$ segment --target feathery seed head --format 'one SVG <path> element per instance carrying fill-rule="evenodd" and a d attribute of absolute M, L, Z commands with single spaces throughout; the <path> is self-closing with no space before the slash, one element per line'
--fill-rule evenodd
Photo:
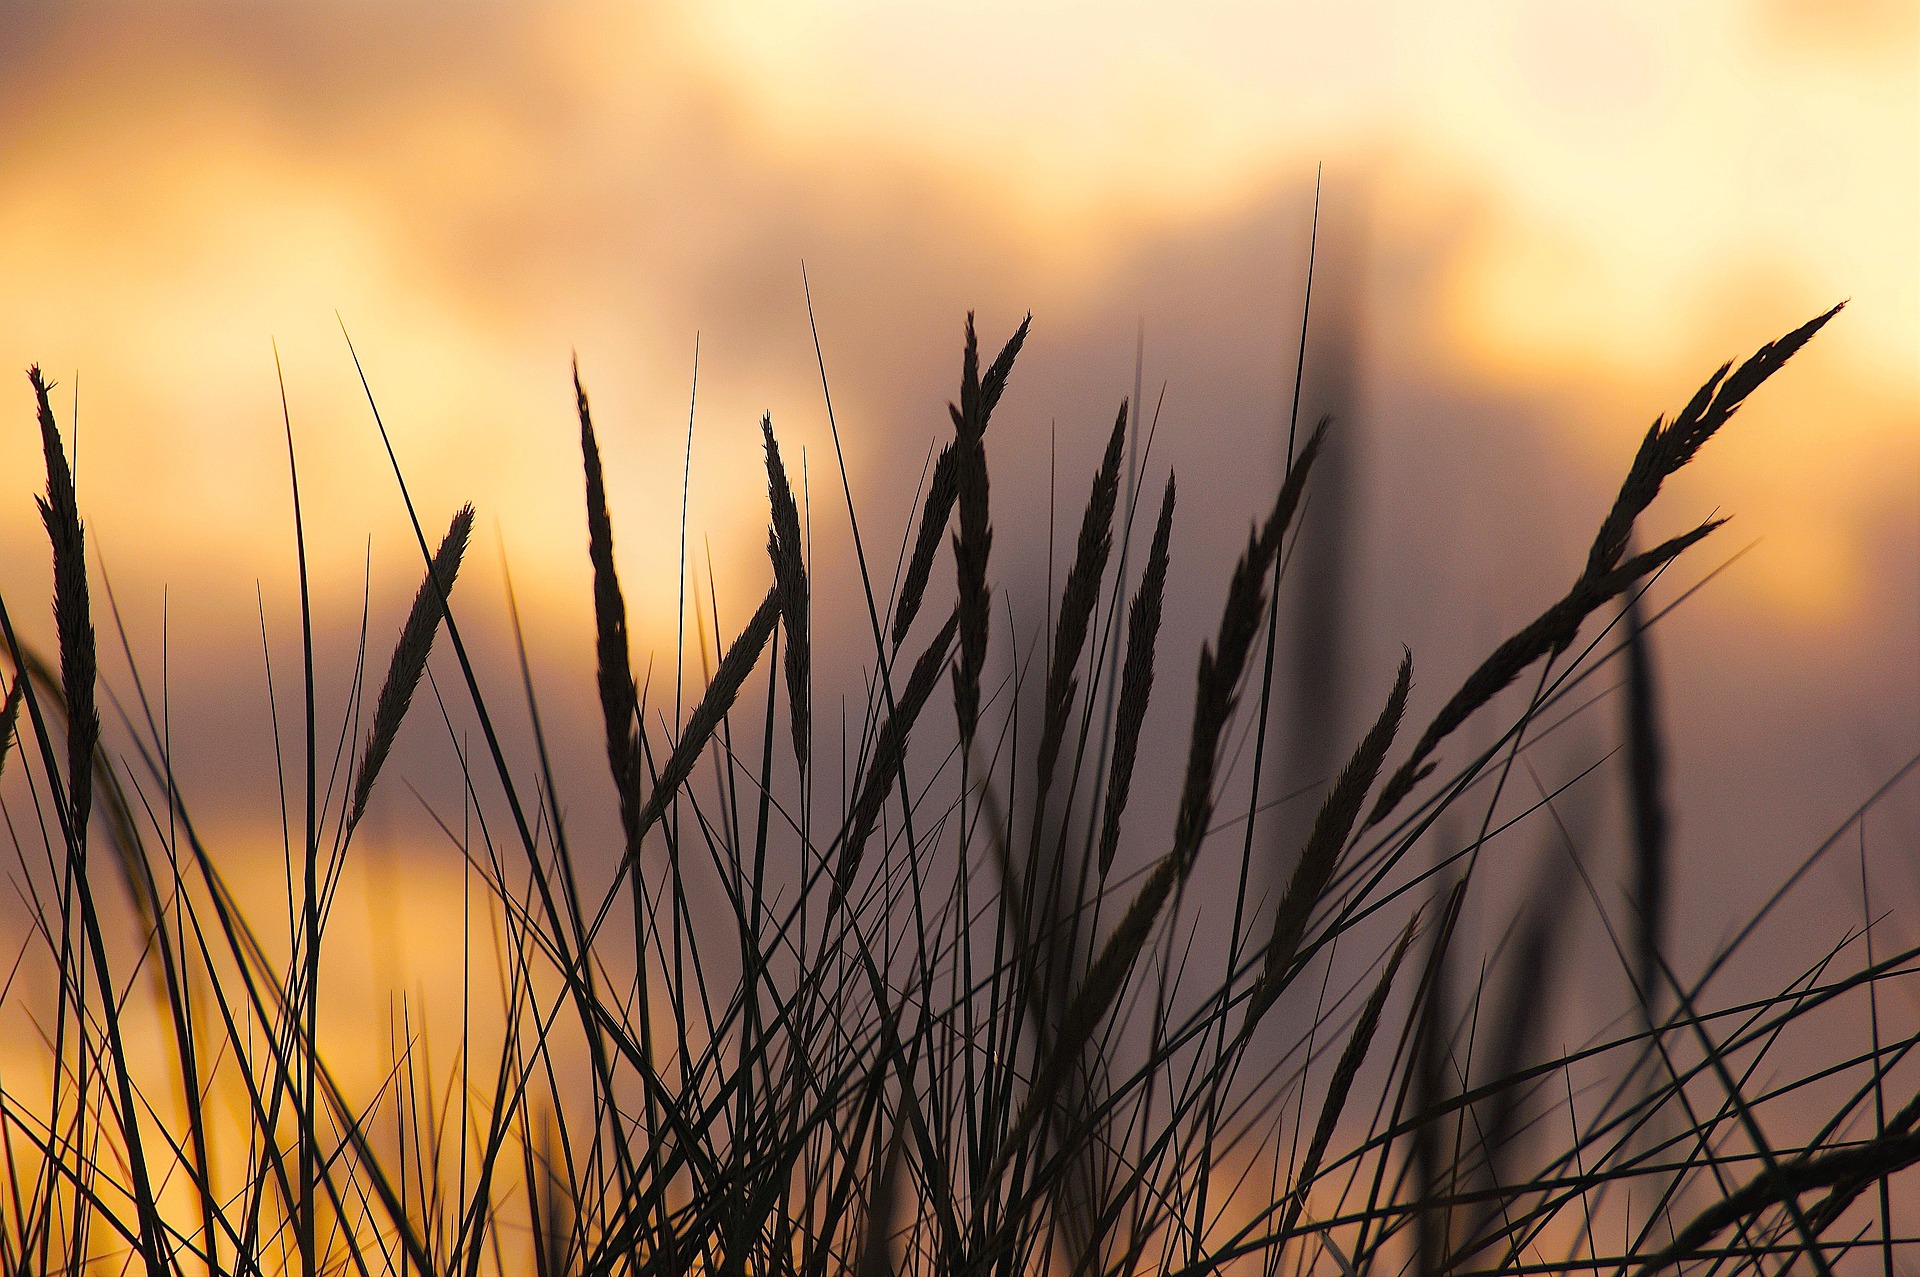
<path fill-rule="evenodd" d="M 1120 821 L 1126 808 L 1144 719 L 1153 684 L 1155 651 L 1169 558 L 1170 533 L 1176 493 L 1175 478 L 1170 473 L 1142 579 L 1129 610 L 1127 647 L 1122 669 L 1114 741 L 1097 864 L 1103 879 L 1109 870 L 1117 847 Z"/>
<path fill-rule="evenodd" d="M 346 828 L 353 829 L 363 817 L 374 783 L 389 753 L 425 669 L 470 536 L 474 513 L 470 503 L 457 510 L 418 590 L 391 658 L 359 764 Z"/>
<path fill-rule="evenodd" d="M 787 636 L 784 661 L 796 762 L 802 772 L 806 772 L 810 729 L 810 600 L 798 511 L 768 415 L 762 421 L 771 514 L 769 545 L 780 609 Z"/>

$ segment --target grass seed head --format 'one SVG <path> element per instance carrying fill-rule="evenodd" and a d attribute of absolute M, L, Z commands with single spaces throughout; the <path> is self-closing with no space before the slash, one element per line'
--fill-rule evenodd
<path fill-rule="evenodd" d="M 1598 578 L 1617 566 L 1627 546 L 1636 519 L 1657 496 L 1665 479 L 1687 464 L 1761 384 L 1775 373 L 1843 308 L 1844 301 L 1773 342 L 1766 344 L 1734 371 L 1731 363 L 1723 364 L 1669 424 L 1657 419 L 1644 437 L 1614 503 L 1596 535 L 1584 575 Z"/>
<path fill-rule="evenodd" d="M 575 364 L 574 383 L 584 469 L 589 558 L 592 568 L 597 661 L 596 674 L 609 765 L 617 791 L 628 856 L 637 854 L 641 806 L 641 752 L 638 739 L 638 697 L 631 669 L 626 611 L 613 555 L 612 533 L 601 461 L 587 396 Z"/>
<path fill-rule="evenodd" d="M 49 400 L 52 385 L 36 365 L 27 370 L 35 397 L 47 478 L 46 494 L 36 501 L 51 544 L 54 580 L 54 612 L 59 649 L 62 686 L 68 717 L 68 799 L 73 837 L 83 843 L 91 809 L 93 756 L 101 728 L 94 695 L 97 669 L 96 637 L 92 626 L 84 546 L 84 529 L 78 514 L 74 477 L 67 460 Z"/>
<path fill-rule="evenodd" d="M 1024 319 L 982 378 L 978 368 L 978 348 L 972 313 L 967 316 L 960 404 L 949 406 L 955 427 L 955 486 L 960 528 L 953 540 L 958 596 L 960 653 L 953 672 L 954 697 L 963 750 L 971 744 L 977 727 L 981 681 L 990 636 L 991 590 L 987 574 L 993 536 L 989 510 L 990 478 L 984 446 L 984 434 L 1028 331 L 1031 315 Z"/>
<path fill-rule="evenodd" d="M 355 828 L 364 814 L 375 781 L 386 760 L 425 669 L 470 536 L 474 513 L 470 503 L 456 512 L 417 592 L 393 653 L 376 704 L 375 716 L 364 746 L 354 786 L 347 827 Z"/>
<path fill-rule="evenodd" d="M 911 729 L 935 688 L 959 624 L 957 608 L 917 661 L 895 704 L 895 713 L 889 714 L 879 733 L 851 813 L 836 875 L 841 892 L 847 888 L 903 763 Z"/>
<path fill-rule="evenodd" d="M 1097 865 L 1103 879 L 1110 869 L 1116 851 L 1121 820 L 1126 810 L 1142 729 L 1154 682 L 1154 660 L 1169 560 L 1171 525 L 1176 496 L 1175 476 L 1169 476 L 1143 576 L 1129 610 L 1127 647 L 1122 669 L 1109 778 L 1103 812 Z"/>
<path fill-rule="evenodd" d="M 810 730 L 810 595 L 798 511 L 768 415 L 762 421 L 771 513 L 769 549 L 787 642 L 784 660 L 796 762 L 804 773 L 807 765 Z"/>
<path fill-rule="evenodd" d="M 689 775 L 727 713 L 767 643 L 781 614 L 778 586 L 770 588 L 752 618 L 730 646 L 701 699 L 688 718 L 678 742 L 655 780 L 654 786 L 637 817 L 638 832 L 643 835 L 660 816 Z"/>
<path fill-rule="evenodd" d="M 1326 795 L 1277 911 L 1262 975 L 1251 998 L 1248 1012 L 1249 1024 L 1257 1022 L 1283 989 L 1309 922 L 1331 882 L 1366 797 L 1374 783 L 1401 722 L 1411 686 L 1411 653 L 1405 653 L 1383 710 Z"/>
<path fill-rule="evenodd" d="M 953 443 L 948 443 L 939 453 L 925 499 L 914 547 L 902 586 L 892 625 L 892 645 L 897 652 L 922 605 L 934 558 L 951 517 L 957 496 L 958 466 Z"/>
<path fill-rule="evenodd" d="M 1039 764 L 1042 787 L 1047 784 L 1058 756 L 1076 689 L 1075 671 L 1079 664 L 1112 545 L 1112 521 L 1118 494 L 1120 468 L 1128 409 L 1122 402 L 1101 465 L 1094 478 L 1077 540 L 1075 557 L 1063 587 L 1046 690 Z"/>

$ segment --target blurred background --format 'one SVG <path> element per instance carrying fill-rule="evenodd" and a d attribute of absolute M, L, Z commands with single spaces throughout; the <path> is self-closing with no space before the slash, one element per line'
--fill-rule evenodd
<path fill-rule="evenodd" d="M 1645 535 L 1675 532 L 1718 511 L 1734 521 L 1654 587 L 1657 608 L 1731 563 L 1655 627 L 1677 807 L 1679 965 L 1711 948 L 1920 745 L 1920 10 L 1905 0 L 1245 3 L 823 0 L 386 5 L 25 5 L 0 46 L 0 367 L 46 366 L 73 443 L 94 568 L 110 577 L 134 651 L 155 678 L 165 643 L 168 712 L 182 785 L 235 864 L 280 874 L 262 625 L 289 705 L 298 613 L 276 346 L 298 451 L 322 640 L 323 704 L 342 708 L 364 601 L 378 663 L 420 577 L 419 557 L 340 329 L 351 334 L 431 536 L 464 499 L 481 515 L 456 602 L 508 701 L 516 691 L 501 571 L 509 565 L 541 688 L 581 811 L 611 809 L 591 682 L 591 602 L 568 360 L 594 396 L 632 625 L 659 690 L 670 680 L 680 597 L 735 630 L 768 581 L 758 419 L 769 410 L 812 513 L 821 648 L 857 705 L 864 636 L 802 265 L 862 536 L 886 576 L 955 389 L 964 314 L 994 348 L 1030 308 L 1034 330 L 992 429 L 996 578 L 1027 642 L 1045 614 L 1048 527 L 1066 555 L 1106 429 L 1138 376 L 1159 421 L 1142 479 L 1151 494 L 1175 468 L 1181 493 L 1157 727 L 1180 739 L 1193 662 L 1247 521 L 1269 505 L 1283 462 L 1317 179 L 1323 183 L 1302 414 L 1335 411 L 1341 433 L 1286 601 L 1292 691 L 1327 729 L 1290 742 L 1281 766 L 1304 784 L 1347 753 L 1411 644 L 1421 720 L 1491 646 L 1566 588 L 1642 433 L 1710 374 L 1844 298 L 1851 304 L 1660 498 Z M 445 728 L 417 713 L 358 848 L 417 901 L 457 900 L 459 871 L 397 781 L 458 807 Z M 24 375 L 0 386 L 0 590 L 42 643 L 51 632 L 31 399 Z M 1865 826 L 1887 908 L 1920 891 L 1920 805 L 1910 781 Z M 1619 882 L 1617 769 L 1602 761 L 1586 806 L 1601 879 Z M 1604 759 L 1619 737 L 1609 703 L 1569 728 L 1548 785 Z M 1819 948 L 1859 917 L 1857 870 L 1829 882 Z M 432 965 L 432 934 L 413 932 L 382 960 Z M 1170 813 L 1169 761 L 1134 810 Z M 370 892 L 364 924 L 378 932 L 393 895 Z M 1910 909 L 1886 943 L 1913 942 Z"/>

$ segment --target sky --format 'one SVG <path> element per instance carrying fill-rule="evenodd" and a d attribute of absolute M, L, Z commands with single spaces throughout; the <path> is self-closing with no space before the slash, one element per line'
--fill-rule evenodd
<path fill-rule="evenodd" d="M 273 452 L 271 343 L 278 341 L 299 415 L 332 428 L 351 400 L 334 314 L 359 335 L 399 420 L 440 475 L 474 488 L 487 458 L 527 451 L 570 349 L 602 393 L 632 397 L 656 435 L 690 383 L 694 335 L 704 336 L 715 419 L 801 400 L 798 263 L 812 262 L 824 304 L 847 303 L 843 343 L 867 344 L 917 300 L 931 313 L 1031 294 L 1055 332 L 1108 307 L 1172 340 L 1205 324 L 1148 292 L 1141 269 L 1178 270 L 1175 245 L 1256 237 L 1243 267 L 1280 278 L 1303 233 L 1294 205 L 1320 163 L 1348 202 L 1329 233 L 1371 236 L 1376 317 L 1442 377 L 1487 393 L 1558 404 L 1556 429 L 1580 465 L 1605 473 L 1642 424 L 1709 368 L 1844 297 L 1853 307 L 1715 476 L 1729 500 L 1768 514 L 1771 547 L 1735 586 L 1759 608 L 1817 626 L 1857 622 L 1876 605 L 1870 526 L 1903 502 L 1920 381 L 1920 155 L 1913 13 L 1901 3 L 1636 5 L 755 4 L 696 5 L 48 7 L 8 55 L 0 219 L 12 304 L 0 332 L 17 357 L 87 381 L 86 433 L 101 443 L 101 504 L 172 506 L 165 541 L 198 564 L 230 562 L 214 511 L 263 520 L 281 494 L 254 478 Z M 565 553 L 533 527 L 531 483 L 488 494 L 530 553 Z M 312 444 L 315 482 L 363 468 L 344 442 Z M 721 536 L 748 513 L 698 489 Z M 863 403 L 878 395 L 851 352 L 844 393 Z M 351 591 L 362 566 L 348 536 L 333 578 Z M 1266 327 L 1290 322 L 1296 299 L 1277 292 Z"/>
<path fill-rule="evenodd" d="M 1186 663 L 1246 521 L 1267 503 L 1281 467 L 1317 179 L 1322 191 L 1305 400 L 1341 409 L 1357 492 L 1351 675 L 1359 702 L 1385 687 L 1401 641 L 1414 646 L 1427 705 L 1568 582 L 1641 433 L 1717 368 L 1846 298 L 1847 309 L 1661 497 L 1649 537 L 1724 513 L 1735 520 L 1657 592 L 1664 603 L 1746 549 L 1660 633 L 1694 889 L 1733 874 L 1735 913 L 1920 746 L 1920 11 L 1901 0 L 1271 3 L 991 0 L 385 5 L 29 5 L 0 54 L 0 366 L 45 365 L 73 435 L 94 563 L 110 575 L 137 651 L 167 650 L 185 771 L 237 806 L 260 767 L 260 616 L 278 643 L 296 633 L 283 373 L 327 652 L 350 653 L 364 596 L 383 635 L 418 581 L 418 556 L 346 342 L 350 335 L 430 533 L 465 499 L 480 509 L 465 604 L 494 619 L 491 656 L 501 663 L 504 561 L 560 714 L 592 724 L 590 614 L 569 370 L 576 357 L 600 427 L 636 642 L 671 659 L 678 618 L 683 500 L 695 593 L 738 621 L 765 587 L 761 412 L 804 464 L 824 596 L 854 599 L 833 431 L 863 528 L 891 556 L 953 387 L 964 314 L 995 344 L 1031 309 L 1035 328 L 994 431 L 997 553 L 1009 595 L 1039 608 L 1053 458 L 1064 528 L 1137 361 L 1162 417 L 1146 479 L 1180 473 L 1183 557 L 1195 581 L 1169 631 Z M 0 392 L 0 590 L 46 633 L 37 446 L 25 377 Z M 821 626 L 857 654 L 860 616 L 822 610 Z"/>

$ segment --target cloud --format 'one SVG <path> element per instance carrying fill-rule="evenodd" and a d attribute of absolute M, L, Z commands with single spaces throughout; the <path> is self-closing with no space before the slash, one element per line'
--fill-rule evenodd
<path fill-rule="evenodd" d="M 576 350 L 602 431 L 622 570 L 642 650 L 673 650 L 688 416 L 694 419 L 686 527 L 701 592 L 710 555 L 724 630 L 765 580 L 757 421 L 770 408 L 791 466 L 804 461 L 825 605 L 817 611 L 835 679 L 857 686 L 865 627 L 800 272 L 805 261 L 853 499 L 877 574 L 888 575 L 930 442 L 943 435 L 964 312 L 995 341 L 1031 306 L 1036 327 L 993 435 L 996 578 L 1027 617 L 1044 615 L 1045 532 L 1071 529 L 1097 436 L 1132 385 L 1135 339 L 1144 323 L 1148 401 L 1167 391 L 1148 476 L 1182 476 L 1167 684 L 1178 698 L 1235 544 L 1275 484 L 1299 322 L 1316 131 L 1329 135 L 1321 313 L 1358 315 L 1351 429 L 1361 472 L 1357 686 L 1412 641 L 1432 697 L 1568 578 L 1636 438 L 1707 374 L 1846 294 L 1855 304 L 1661 501 L 1675 526 L 1725 508 L 1761 547 L 1676 624 L 1674 681 L 1702 759 L 1747 736 L 1772 741 L 1753 782 L 1694 775 L 1699 837 L 1730 829 L 1795 844 L 1903 747 L 1913 718 L 1915 411 L 1913 209 L 1914 128 L 1887 112 L 1911 93 L 1911 69 L 1782 75 L 1777 48 L 1693 58 L 1735 19 L 1673 16 L 1615 30 L 1640 80 L 1581 62 L 1584 106 L 1535 102 L 1521 57 L 1540 50 L 1484 11 L 1448 27 L 1431 5 L 1403 11 L 1437 46 L 1396 35 L 1337 110 L 1267 130 L 1288 102 L 1254 40 L 1277 30 L 1223 9 L 1218 31 L 1150 15 L 1076 60 L 1075 23 L 1050 12 L 996 67 L 1019 111 L 950 88 L 991 36 L 889 26 L 854 6 L 782 71 L 772 43 L 729 44 L 736 27 L 665 6 L 300 7 L 43 8 L 0 56 L 0 277 L 9 281 L 0 348 L 47 364 L 79 391 L 81 487 L 91 530 L 143 646 L 154 644 L 164 587 L 179 713 L 219 744 L 191 766 L 223 801 L 263 793 L 254 581 L 276 643 L 291 625 L 291 527 L 273 343 L 283 358 L 325 627 L 330 705 L 342 705 L 370 562 L 375 662 L 420 566 L 334 316 L 351 330 L 427 523 L 474 498 L 482 519 L 464 593 L 494 685 L 515 684 L 491 549 L 504 545 L 583 797 L 598 799 L 579 479 L 566 370 Z M 11 601 L 44 592 L 30 492 L 37 465 L 22 382 L 0 396 L 23 429 L 0 431 L 2 585 Z M 1374 47 L 1337 29 L 1302 101 Z M 438 776 L 445 745 L 423 717 L 401 762 Z M 1874 743 L 1803 761 L 1796 742 L 1857 732 Z M 1788 822 L 1753 796 L 1765 785 L 1810 795 Z M 1344 353 L 1310 341 L 1310 386 Z"/>

